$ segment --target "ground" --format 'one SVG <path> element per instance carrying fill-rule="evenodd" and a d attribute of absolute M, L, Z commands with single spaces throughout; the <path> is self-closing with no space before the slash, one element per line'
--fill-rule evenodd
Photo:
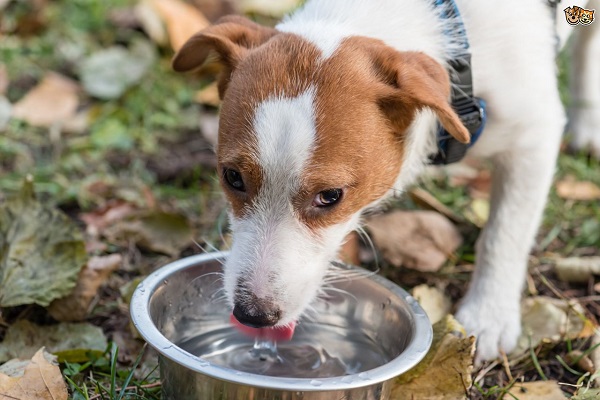
<path fill-rule="evenodd" d="M 61 349 L 61 339 L 49 338 L 47 333 L 71 320 L 98 328 L 100 339 L 76 355 L 59 352 L 60 368 L 72 399 L 160 399 L 160 387 L 154 354 L 145 348 L 128 321 L 128 301 L 137 282 L 159 266 L 183 256 L 227 247 L 226 206 L 214 173 L 215 159 L 209 137 L 215 132 L 216 110 L 210 87 L 214 74 L 180 76 L 169 69 L 175 33 L 161 26 L 178 7 L 166 11 L 135 0 L 49 0 L 0 1 L 0 206 L 11 212 L 0 214 L 0 230 L 16 221 L 53 240 L 63 226 L 70 243 L 82 243 L 73 253 L 86 259 L 91 278 L 78 273 L 83 261 L 65 281 L 61 294 L 45 300 L 30 293 L 28 302 L 10 299 L 5 271 L 8 265 L 0 238 L 0 354 L 29 359 L 33 355 L 8 348 L 9 336 L 21 335 L 24 329 L 50 349 Z M 547 296 L 580 304 L 579 317 L 591 327 L 597 327 L 600 314 L 598 277 L 590 274 L 582 283 L 570 283 L 557 278 L 556 261 L 567 257 L 584 260 L 600 254 L 600 163 L 585 152 L 567 152 L 566 148 L 560 155 L 555 182 L 531 259 L 526 296 Z M 423 283 L 441 290 L 456 304 L 465 291 L 474 258 L 474 241 L 486 213 L 489 177 L 483 164 L 473 176 L 433 174 L 420 184 L 461 220 L 457 225 L 465 241 L 439 272 L 421 272 L 391 265 L 384 260 L 363 262 L 365 267 L 374 268 L 407 289 Z M 589 381 L 589 377 L 600 365 L 585 365 L 596 349 L 589 332 L 533 345 L 523 356 L 500 359 L 473 371 L 474 386 L 467 393 L 472 398 L 500 398 L 518 381 L 556 380 L 567 397 Z M 250 1 L 229 2 L 198 0 L 190 2 L 210 18 L 238 6 L 260 22 L 271 23 L 275 17 L 263 9 L 251 9 Z M 568 56 L 558 59 L 565 104 L 569 106 L 567 83 Z M 416 210 L 424 205 L 408 196 L 393 202 L 389 207 Z M 91 286 L 57 304 L 54 299 L 69 294 L 76 283 L 85 281 Z M 31 181 L 37 201 L 26 192 Z M 27 248 L 31 257 L 42 250 Z M 67 335 L 77 336 L 70 324 Z M 39 225 L 47 216 L 49 223 Z"/>

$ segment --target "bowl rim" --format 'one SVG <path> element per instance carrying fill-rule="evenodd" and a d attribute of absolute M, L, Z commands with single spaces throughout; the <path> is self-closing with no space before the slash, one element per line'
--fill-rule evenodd
<path fill-rule="evenodd" d="M 204 253 L 183 258 L 167 264 L 152 273 L 139 283 L 132 296 L 130 304 L 130 313 L 134 326 L 146 342 L 163 356 L 178 364 L 198 373 L 220 380 L 238 384 L 270 389 L 293 391 L 326 391 L 351 389 L 374 385 L 393 378 L 408 371 L 424 358 L 431 346 L 433 335 L 432 326 L 424 310 L 410 294 L 391 281 L 375 274 L 366 278 L 374 281 L 397 295 L 408 307 L 413 318 L 415 332 L 412 340 L 400 355 L 381 366 L 356 374 L 325 378 L 301 378 L 275 377 L 244 372 L 213 364 L 180 348 L 166 338 L 153 323 L 149 310 L 150 299 L 158 287 L 173 274 L 206 262 L 227 258 L 228 251 Z M 350 268 L 362 268 L 356 266 Z"/>

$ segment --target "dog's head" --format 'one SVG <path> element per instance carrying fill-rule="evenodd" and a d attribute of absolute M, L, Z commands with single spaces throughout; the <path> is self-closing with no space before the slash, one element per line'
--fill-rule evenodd
<path fill-rule="evenodd" d="M 174 58 L 174 68 L 181 72 L 201 66 L 212 49 L 224 64 L 218 87 L 222 100 L 218 145 L 218 170 L 223 189 L 231 204 L 232 249 L 224 269 L 225 290 L 238 320 L 253 327 L 283 325 L 298 319 L 318 294 L 326 278 L 327 271 L 346 235 L 356 227 L 361 211 L 385 197 L 394 185 L 402 166 L 409 127 L 420 110 L 426 108 L 433 111 L 447 131 L 463 142 L 469 142 L 469 134 L 447 102 L 450 89 L 448 76 L 444 68 L 430 57 L 418 52 L 398 52 L 377 40 L 361 37 L 350 37 L 343 40 L 332 55 L 325 59 L 317 46 L 299 36 L 262 27 L 240 17 L 228 17 L 192 37 Z"/>

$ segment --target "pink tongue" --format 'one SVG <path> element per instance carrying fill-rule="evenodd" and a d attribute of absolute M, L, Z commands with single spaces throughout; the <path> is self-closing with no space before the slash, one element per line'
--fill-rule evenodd
<path fill-rule="evenodd" d="M 289 341 L 293 337 L 295 326 L 295 321 L 285 326 L 264 328 L 254 328 L 241 324 L 232 314 L 230 317 L 230 322 L 242 333 L 255 338 L 259 338 L 276 341 Z"/>

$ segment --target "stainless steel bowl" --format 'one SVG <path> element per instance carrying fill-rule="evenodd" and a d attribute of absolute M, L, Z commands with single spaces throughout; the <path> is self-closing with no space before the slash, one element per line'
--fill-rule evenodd
<path fill-rule="evenodd" d="M 164 400 L 316 400 L 344 399 L 351 400 L 381 400 L 389 398 L 393 378 L 411 369 L 425 356 L 431 344 L 432 330 L 426 314 L 413 297 L 392 282 L 376 275 L 334 284 L 340 290 L 327 299 L 317 302 L 310 322 L 300 324 L 316 330 L 324 326 L 334 326 L 338 329 L 357 326 L 381 346 L 389 361 L 381 366 L 355 374 L 317 379 L 267 376 L 243 372 L 214 364 L 188 352 L 176 345 L 205 329 L 229 323 L 230 309 L 222 302 L 213 301 L 222 294 L 219 275 L 226 253 L 208 253 L 185 258 L 169 264 L 153 273 L 140 283 L 131 299 L 131 315 L 134 324 L 143 338 L 158 351 Z"/>

